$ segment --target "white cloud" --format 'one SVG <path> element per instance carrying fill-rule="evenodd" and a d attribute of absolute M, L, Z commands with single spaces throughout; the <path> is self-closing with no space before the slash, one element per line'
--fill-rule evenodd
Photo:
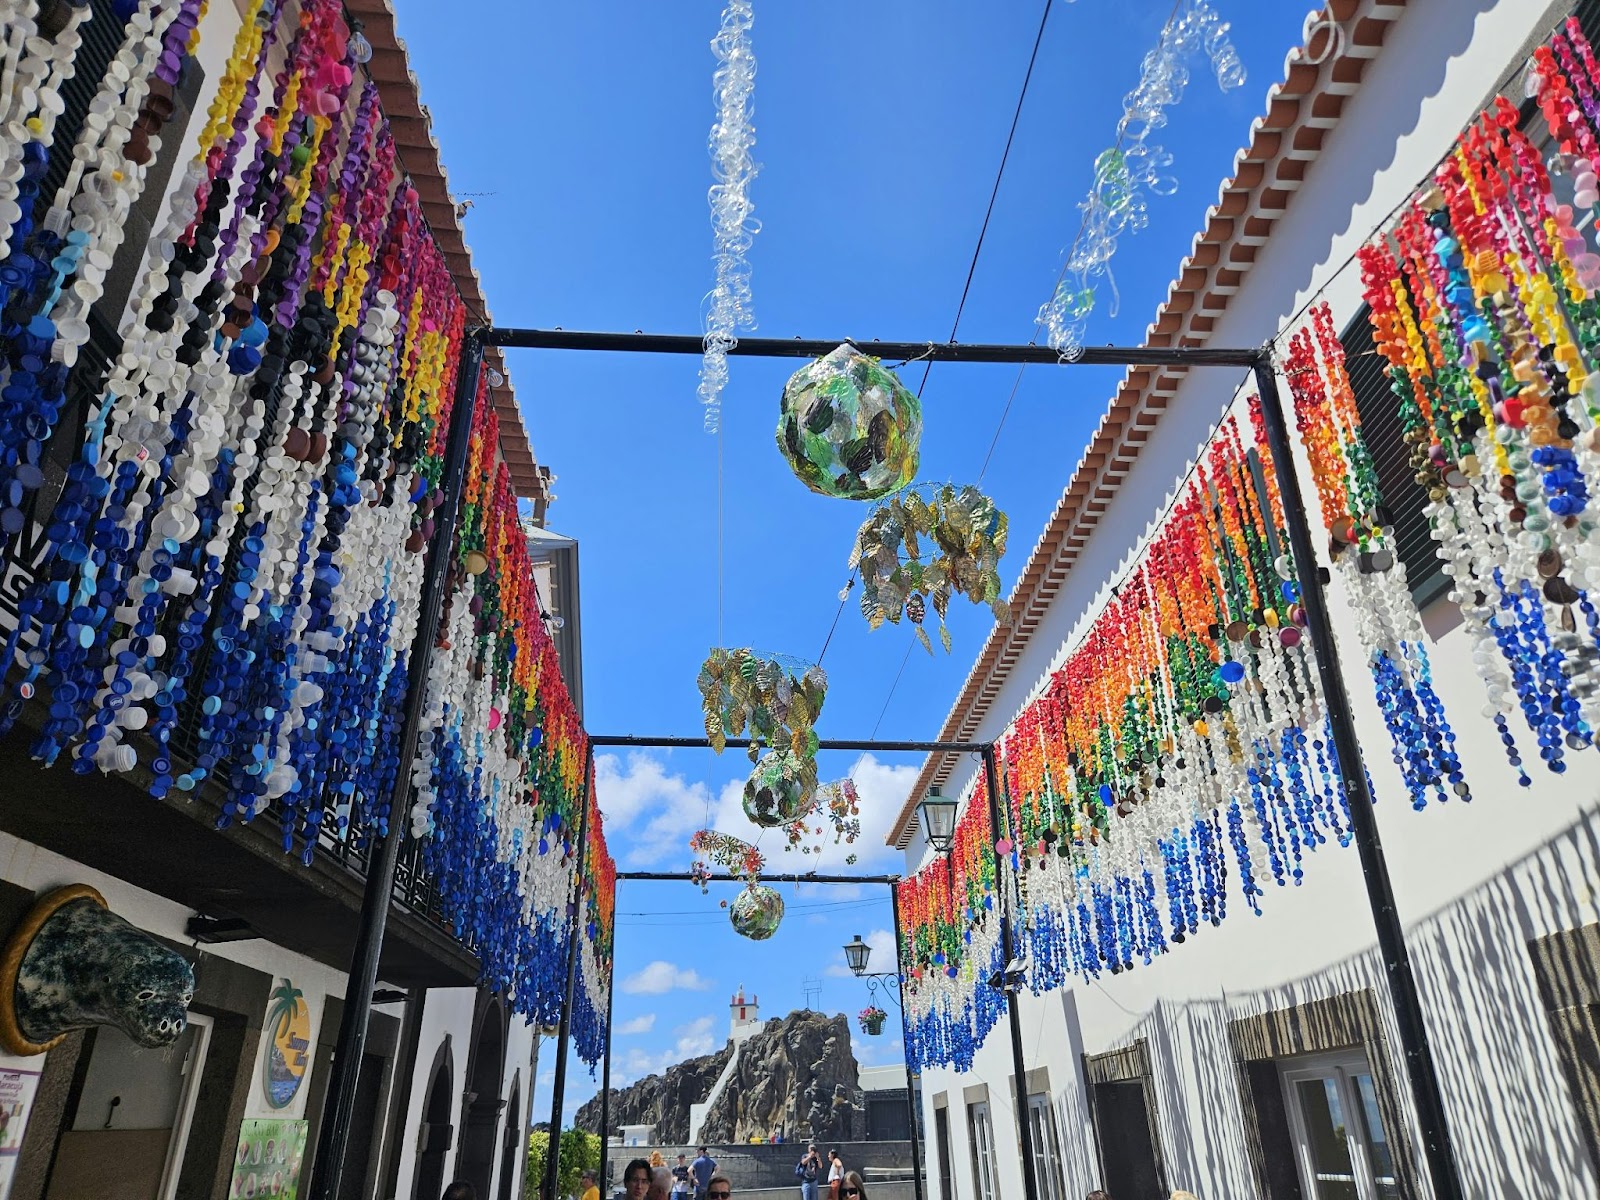
<path fill-rule="evenodd" d="M 676 1041 L 670 1049 L 652 1055 L 640 1049 L 629 1049 L 623 1058 L 619 1067 L 614 1062 L 614 1070 L 622 1081 L 630 1082 L 652 1074 L 659 1074 L 671 1066 L 688 1059 L 708 1054 L 718 1047 L 713 1032 L 715 1020 L 712 1016 L 703 1016 L 689 1023 L 675 1028 Z"/>
<path fill-rule="evenodd" d="M 656 960 L 634 974 L 625 978 L 620 988 L 626 994 L 651 995 L 661 995 L 674 990 L 704 991 L 710 987 L 712 982 L 702 977 L 693 969 L 682 970 L 672 963 L 662 960 Z"/>
<path fill-rule="evenodd" d="M 653 1030 L 656 1017 L 655 1013 L 649 1013 L 619 1025 L 613 1032 L 617 1035 L 635 1035 L 648 1033 Z"/>
<path fill-rule="evenodd" d="M 706 825 L 709 813 L 711 827 L 735 832 L 745 822 L 740 804 L 742 782 L 730 781 L 716 797 L 704 781 L 689 782 L 682 774 L 669 774 L 663 761 L 649 754 L 633 752 L 624 760 L 615 755 L 603 754 L 596 757 L 596 791 L 605 818 L 607 835 L 620 861 L 629 866 L 651 866 L 674 863 L 686 869 L 691 857 L 688 844 L 691 835 Z"/>
<path fill-rule="evenodd" d="M 859 1064 L 863 1066 L 877 1066 L 904 1063 L 903 1043 L 901 1037 L 869 1036 L 860 1034 L 858 1026 L 853 1032 L 852 1047 Z M 892 1009 L 885 1029 L 895 1026 L 897 1015 Z"/>
<path fill-rule="evenodd" d="M 894 935 L 886 929 L 875 929 L 862 939 L 871 947 L 866 970 L 870 973 L 891 972 L 896 970 L 896 950 Z M 826 968 L 824 974 L 833 978 L 854 978 L 853 972 L 842 962 L 834 962 Z"/>
<path fill-rule="evenodd" d="M 596 756 L 596 788 L 614 855 L 626 866 L 688 865 L 690 835 L 707 825 L 740 836 L 755 833 L 742 811 L 742 779 L 730 780 L 718 791 L 704 781 L 692 781 L 682 774 L 669 772 L 663 759 L 649 753 L 631 752 L 625 757 L 607 753 Z M 919 771 L 915 764 L 886 764 L 870 754 L 862 754 L 847 772 L 859 792 L 862 833 L 853 844 L 833 843 L 831 830 L 819 839 L 818 854 L 783 853 L 781 839 L 767 838 L 769 866 L 774 873 L 849 870 L 846 858 L 855 854 L 858 866 L 899 861 L 899 853 L 884 843 L 888 832 L 910 792 Z M 847 899 L 844 889 L 836 889 L 829 898 Z"/>

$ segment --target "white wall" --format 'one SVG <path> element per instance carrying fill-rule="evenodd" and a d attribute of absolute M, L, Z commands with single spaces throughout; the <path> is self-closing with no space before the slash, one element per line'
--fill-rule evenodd
<path fill-rule="evenodd" d="M 1541 771 L 1525 792 L 1506 763 L 1447 601 L 1425 613 L 1436 678 L 1476 800 L 1411 811 L 1354 638 L 1341 641 L 1361 739 L 1378 796 L 1378 818 L 1447 1096 L 1448 1113 L 1469 1196 L 1593 1197 L 1600 1186 L 1582 1143 L 1533 980 L 1526 940 L 1597 920 L 1600 766 L 1585 754 L 1561 777 Z M 1067 1196 L 1081 1195 L 1101 1181 L 1083 1099 L 1079 1057 L 1149 1039 L 1170 1186 L 1191 1188 L 1204 1200 L 1232 1200 L 1257 1194 L 1244 1149 L 1242 1115 L 1226 1026 L 1241 1017 L 1364 988 L 1386 993 L 1357 856 L 1334 845 L 1307 856 L 1303 887 L 1269 890 L 1257 919 L 1231 894 L 1229 918 L 1147 966 L 1022 1003 L 1026 1065 L 1048 1069 L 1062 1131 Z M 1256 263 L 1209 337 L 1213 345 L 1253 345 L 1298 327 L 1302 309 L 1316 296 L 1329 300 L 1340 328 L 1356 313 L 1362 294 L 1352 255 L 1408 196 L 1511 69 L 1518 47 L 1550 24 L 1546 0 L 1412 0 Z M 1129 564 L 1161 507 L 1243 379 L 1235 371 L 1191 371 L 999 696 L 979 737 L 997 737 L 1105 603 L 1107 582 Z M 948 1092 L 955 1195 L 974 1197 L 962 1088 L 986 1081 L 997 1134 L 1000 1195 L 1023 1194 L 1014 1123 L 1009 1032 L 1003 1020 L 988 1037 L 969 1073 L 929 1070 L 923 1079 L 929 1174 L 939 1173 L 932 1118 L 935 1095 Z M 1348 603 L 1336 584 L 1330 599 L 1337 629 L 1353 629 Z M 924 846 L 913 845 L 907 867 L 925 860 Z M 1398 1037 L 1385 1003 L 1390 1047 Z"/>
<path fill-rule="evenodd" d="M 404 1129 L 395 1197 L 410 1197 L 417 1167 L 418 1128 L 421 1124 L 436 1055 L 446 1036 L 450 1037 L 453 1068 L 451 1123 L 456 1131 L 446 1159 L 444 1178 L 447 1183 L 456 1177 L 463 1131 L 463 1095 L 467 1087 L 466 1072 L 474 1033 L 473 1020 L 476 1009 L 476 990 L 472 988 L 429 989 L 424 1005 Z M 520 1018 L 511 1018 L 499 1099 L 508 1102 L 514 1075 L 520 1079 L 519 1112 L 513 1114 L 508 1104 L 502 1115 L 502 1131 L 506 1122 L 517 1122 L 525 1135 L 529 1125 L 529 1107 L 533 1085 L 532 1061 L 534 1040 L 533 1026 Z M 511 1194 L 520 1198 L 526 1153 L 517 1156 L 516 1168 L 519 1173 Z M 498 1194 L 502 1164 L 498 1149 L 502 1142 L 498 1139 L 491 1195 Z"/>

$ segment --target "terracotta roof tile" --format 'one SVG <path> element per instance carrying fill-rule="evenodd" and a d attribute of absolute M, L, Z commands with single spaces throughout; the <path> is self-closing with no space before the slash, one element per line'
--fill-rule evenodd
<path fill-rule="evenodd" d="M 1265 115 L 1251 123 L 1248 146 L 1234 159 L 1234 176 L 1219 187 L 1217 205 L 1207 215 L 1201 233 L 1145 337 L 1149 345 L 1203 345 L 1214 325 L 1214 316 L 1243 282 L 1277 215 L 1292 205 L 1329 128 L 1338 122 L 1346 96 L 1358 85 L 1367 62 L 1379 53 L 1392 24 L 1405 11 L 1405 0 L 1330 0 L 1306 21 L 1309 41 L 1286 56 L 1283 81 L 1268 92 Z M 993 627 L 939 733 L 939 740 L 972 740 L 1097 523 L 1098 518 L 1176 390 L 1184 371 L 1136 368 L 1129 371 L 1020 573 L 1009 600 L 1012 623 Z M 927 759 L 889 834 L 888 844 L 905 847 L 916 824 L 915 802 L 932 784 L 946 782 L 957 759 L 934 754 Z M 1340 55 L 1330 58 L 1329 17 L 1338 22 L 1344 34 Z"/>

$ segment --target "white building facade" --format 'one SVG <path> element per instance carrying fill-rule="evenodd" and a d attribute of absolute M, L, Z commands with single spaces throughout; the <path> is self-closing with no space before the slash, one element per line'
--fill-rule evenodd
<path fill-rule="evenodd" d="M 925 1068 L 921 1082 L 929 1196 L 944 1200 L 994 1200 L 1025 1195 L 1017 1122 L 1029 1123 L 1040 1200 L 1074 1200 L 1101 1186 L 1116 1200 L 1146 1200 L 1186 1188 L 1202 1200 L 1293 1197 L 1374 1200 L 1433 1196 L 1357 851 L 1333 843 L 1306 854 L 1299 886 L 1265 886 L 1257 917 L 1231 892 L 1228 917 L 1149 962 L 1019 1000 L 1028 1112 L 1018 1114 L 1011 1042 L 1003 1015 L 965 1070 Z M 1600 1000 L 1600 759 L 1575 753 L 1563 775 L 1528 767 L 1532 786 L 1520 787 L 1488 717 L 1459 610 L 1437 587 L 1416 589 L 1437 692 L 1448 712 L 1473 800 L 1411 809 L 1363 658 L 1349 592 L 1336 572 L 1328 594 L 1397 904 L 1415 972 L 1465 1196 L 1600 1196 L 1595 1024 L 1589 1007 Z M 1524 65 L 1575 8 L 1569 0 L 1337 0 L 1307 22 L 1307 47 L 1292 54 L 1154 326 L 1153 344 L 1284 348 L 1314 302 L 1326 302 L 1352 350 L 1365 319 L 1358 249 L 1390 222 L 1499 91 L 1522 106 Z M 1152 532 L 1153 522 L 1225 412 L 1254 389 L 1242 370 L 1131 371 L 1012 593 L 1012 625 L 995 630 L 942 730 L 945 739 L 999 741 L 1081 639 Z M 892 836 L 912 874 L 934 860 L 912 809 L 931 784 L 968 796 L 982 767 L 931 759 Z M 1302 446 L 1297 464 L 1308 506 L 1318 498 Z"/>

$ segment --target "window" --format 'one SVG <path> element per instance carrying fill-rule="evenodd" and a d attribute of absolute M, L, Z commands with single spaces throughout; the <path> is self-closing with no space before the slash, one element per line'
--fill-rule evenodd
<path fill-rule="evenodd" d="M 1385 371 L 1387 364 L 1376 349 L 1367 306 L 1363 305 L 1341 335 L 1351 387 L 1355 397 L 1365 440 L 1373 459 L 1387 520 L 1394 530 L 1394 551 L 1404 567 L 1414 602 L 1421 608 L 1448 591 L 1451 580 L 1444 574 L 1424 509 L 1429 497 L 1416 480 L 1410 457 L 1411 447 L 1403 438 L 1397 400 Z"/>
<path fill-rule="evenodd" d="M 1083 1058 L 1084 1076 L 1088 1087 L 1100 1172 L 1100 1185 L 1114 1197 L 1151 1197 L 1167 1195 L 1167 1183 L 1155 1118 L 1157 1107 L 1148 1044 L 1142 1037 L 1127 1047 Z"/>
<path fill-rule="evenodd" d="M 955 1200 L 949 1122 L 949 1109 L 942 1105 L 935 1109 L 935 1130 L 938 1160 L 940 1189 L 940 1200 Z"/>
<path fill-rule="evenodd" d="M 1401 1200 L 1392 1150 L 1381 1119 L 1372 1072 L 1362 1051 L 1350 1050 L 1282 1063 L 1283 1086 L 1302 1189 L 1306 1200 Z"/>
<path fill-rule="evenodd" d="M 1066 1200 L 1062 1171 L 1060 1141 L 1052 1103 L 1048 1094 L 1033 1094 L 1028 1098 L 1028 1115 L 1035 1179 L 1040 1200 Z"/>
<path fill-rule="evenodd" d="M 971 1146 L 976 1200 L 996 1200 L 997 1194 L 993 1134 L 988 1101 L 977 1101 L 968 1106 L 968 1118 Z"/>

